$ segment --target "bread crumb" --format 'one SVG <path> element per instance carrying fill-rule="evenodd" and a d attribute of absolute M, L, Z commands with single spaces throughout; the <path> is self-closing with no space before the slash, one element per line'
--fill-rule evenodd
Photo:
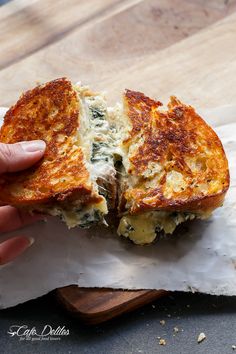
<path fill-rule="evenodd" d="M 202 332 L 201 332 L 198 337 L 197 341 L 199 342 L 197 343 L 200 343 L 206 339 L 206 335 Z"/>
<path fill-rule="evenodd" d="M 165 320 L 160 320 L 160 323 L 163 327 L 165 324 Z"/>
<path fill-rule="evenodd" d="M 178 333 L 179 331 L 178 327 L 174 327 L 173 330 L 175 333 Z"/>
<path fill-rule="evenodd" d="M 165 339 L 160 339 L 159 341 L 159 345 L 161 345 L 165 346 L 166 344 L 166 343 Z"/>
<path fill-rule="evenodd" d="M 152 308 L 155 309 L 157 307 L 154 305 L 152 305 Z"/>
<path fill-rule="evenodd" d="M 236 350 L 236 345 L 232 345 L 232 349 L 235 350 Z"/>

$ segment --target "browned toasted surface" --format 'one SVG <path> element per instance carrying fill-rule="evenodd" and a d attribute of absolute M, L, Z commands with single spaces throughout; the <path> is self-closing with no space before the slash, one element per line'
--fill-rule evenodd
<path fill-rule="evenodd" d="M 162 104 L 152 100 L 140 93 L 127 90 L 124 97 L 124 104 L 131 128 L 128 138 L 122 143 L 128 154 L 128 163 L 126 168 L 130 176 L 126 185 L 127 189 L 123 194 L 121 204 L 126 206 L 130 213 L 136 213 L 149 210 L 186 210 L 195 211 L 215 208 L 220 205 L 229 186 L 229 177 L 228 164 L 223 147 L 217 135 L 194 110 L 191 106 L 184 105 L 173 96 L 168 106 L 168 111 L 163 111 L 158 107 Z"/>
<path fill-rule="evenodd" d="M 84 203 L 97 202 L 102 199 L 98 194 L 93 191 L 91 183 L 89 181 L 89 174 L 84 164 L 84 158 L 82 150 L 77 141 L 77 133 L 79 126 L 79 105 L 76 93 L 68 79 L 62 78 L 37 87 L 25 93 L 18 101 L 6 114 L 3 125 L 0 132 L 0 141 L 6 143 L 13 143 L 25 140 L 43 139 L 47 145 L 44 157 L 35 165 L 27 170 L 15 173 L 11 173 L 1 176 L 0 193 L 1 202 L 16 205 L 23 205 L 55 201 L 63 201 L 69 198 L 74 199 L 78 198 Z"/>

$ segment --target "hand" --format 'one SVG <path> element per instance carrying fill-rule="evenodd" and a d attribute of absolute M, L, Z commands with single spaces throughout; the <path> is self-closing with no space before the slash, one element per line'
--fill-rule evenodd
<path fill-rule="evenodd" d="M 6 144 L 0 143 L 0 173 L 19 171 L 28 168 L 39 160 L 43 156 L 46 146 L 45 142 L 40 140 L 33 140 L 35 141 L 30 141 L 13 144 Z M 11 206 L 0 206 L 0 232 L 5 232 L 14 230 L 43 218 L 41 215 L 31 215 L 27 212 L 21 211 Z M 0 265 L 4 264 L 11 261 L 20 254 L 33 243 L 33 239 L 23 236 L 17 236 L 0 243 Z"/>

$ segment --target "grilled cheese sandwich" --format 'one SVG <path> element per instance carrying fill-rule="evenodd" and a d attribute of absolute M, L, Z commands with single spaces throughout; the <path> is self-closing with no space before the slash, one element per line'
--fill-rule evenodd
<path fill-rule="evenodd" d="M 149 98 L 142 93 L 128 90 L 124 94 L 123 104 L 118 103 L 115 107 L 108 107 L 104 96 L 78 84 L 73 86 L 69 80 L 64 78 L 49 82 L 25 93 L 13 107 L 7 112 L 0 133 L 0 142 L 13 143 L 24 140 L 43 139 L 48 145 L 43 159 L 27 170 L 1 176 L 0 193 L 0 202 L 18 207 L 59 216 L 67 223 L 68 227 L 89 227 L 98 223 L 106 223 L 104 216 L 111 210 L 119 219 L 118 234 L 128 238 L 137 244 L 147 244 L 153 242 L 159 233 L 171 234 L 180 223 L 197 218 L 202 219 L 208 218 L 214 209 L 222 205 L 226 193 L 229 187 L 229 176 L 228 163 L 221 143 L 217 135 L 191 107 L 182 103 L 176 97 L 171 97 L 167 111 L 162 108 L 162 103 Z"/>

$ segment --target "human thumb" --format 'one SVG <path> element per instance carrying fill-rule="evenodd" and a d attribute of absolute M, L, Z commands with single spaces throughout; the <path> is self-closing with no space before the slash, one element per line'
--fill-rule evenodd
<path fill-rule="evenodd" d="M 38 161 L 43 155 L 45 151 L 46 145 L 44 141 L 40 140 L 33 140 L 31 141 L 26 141 L 13 144 L 8 144 L 0 143 L 0 173 L 19 171 L 25 169 L 29 167 Z"/>

